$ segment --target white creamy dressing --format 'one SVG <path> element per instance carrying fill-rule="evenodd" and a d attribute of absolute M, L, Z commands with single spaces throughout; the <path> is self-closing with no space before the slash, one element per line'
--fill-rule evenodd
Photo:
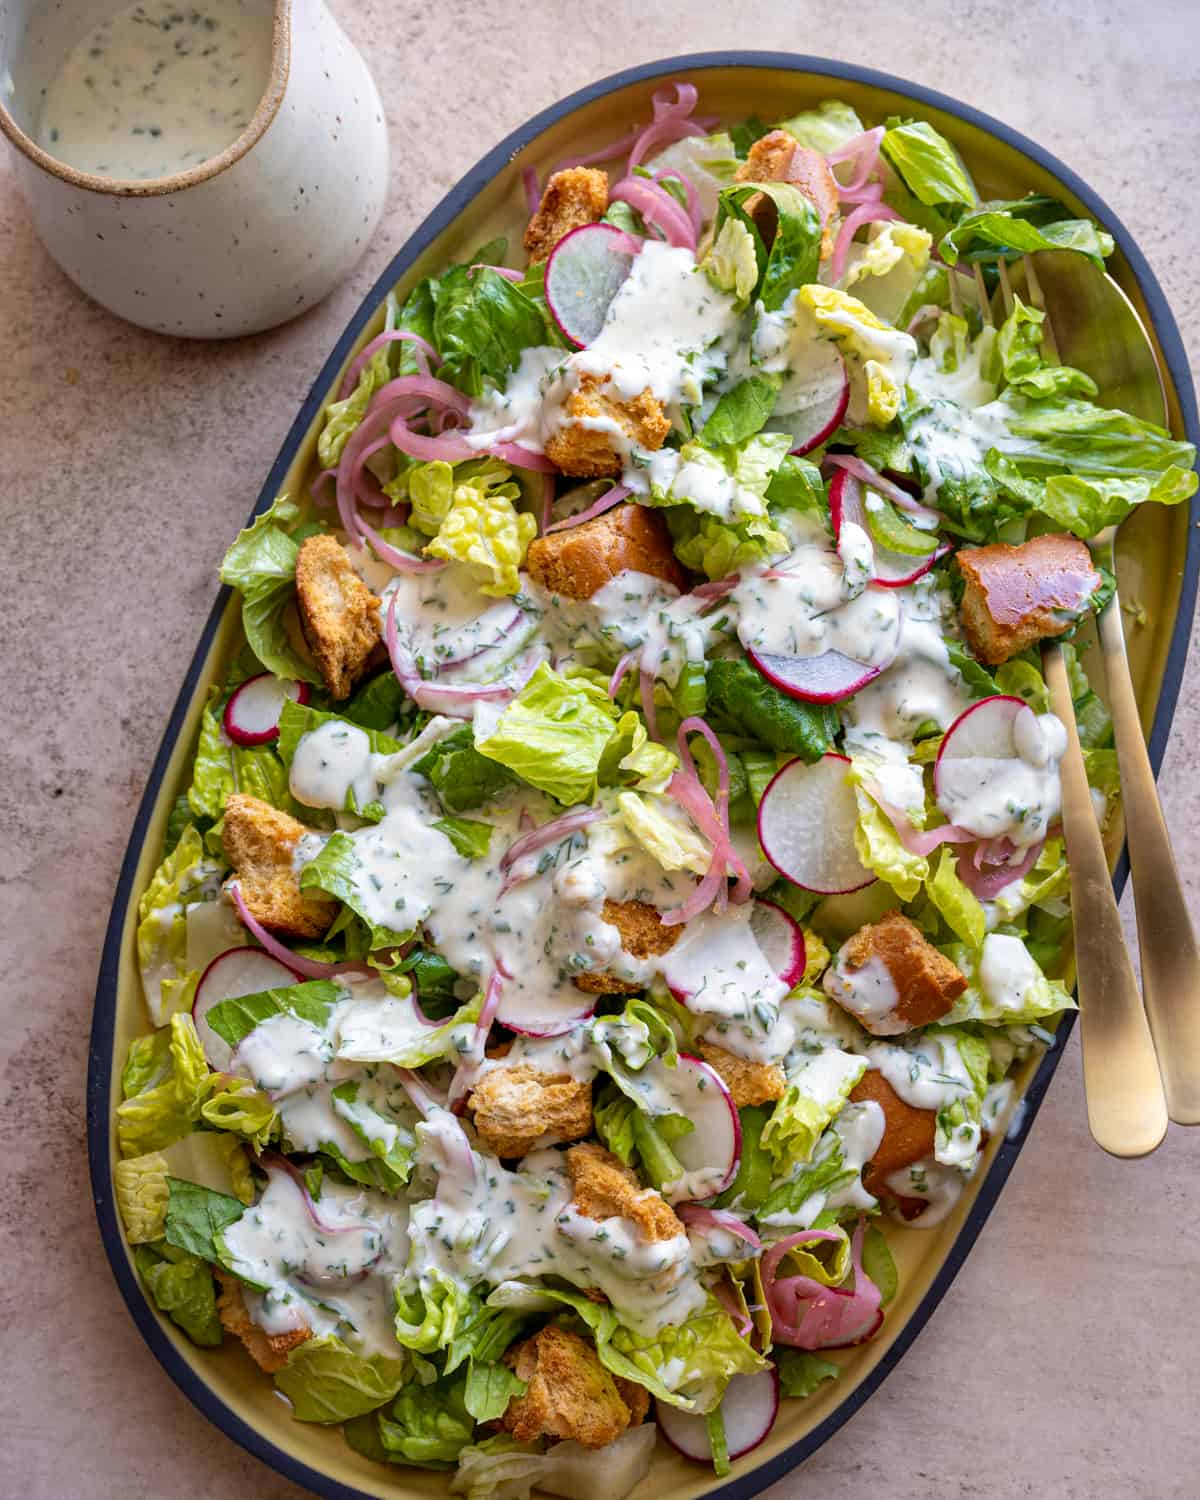
<path fill-rule="evenodd" d="M 707 1295 L 697 1276 L 687 1234 L 653 1242 L 642 1238 L 634 1221 L 619 1216 L 598 1220 L 583 1216 L 574 1205 L 563 1154 L 550 1148 L 529 1154 L 518 1173 L 505 1170 L 495 1158 L 470 1150 L 470 1170 L 464 1169 L 465 1137 L 458 1122 L 443 1110 L 419 1127 L 418 1161 L 437 1177 L 436 1195 L 411 1207 L 408 1232 L 412 1247 L 411 1272 L 426 1286 L 438 1270 L 466 1287 L 556 1274 L 582 1290 L 597 1287 L 608 1297 L 622 1322 L 641 1333 L 651 1334 L 666 1325 L 682 1322 L 705 1304 Z"/>
<path fill-rule="evenodd" d="M 788 988 L 769 965 L 751 928 L 752 902 L 739 906 L 730 905 L 722 915 L 708 910 L 687 924 L 678 940 L 662 961 L 662 974 L 668 986 L 681 997 L 691 1013 L 714 1019 L 704 1038 L 750 1061 L 771 1062 L 784 1058 L 794 1044 L 794 1030 L 780 1008 Z"/>
<path fill-rule="evenodd" d="M 392 597 L 396 600 L 395 616 L 399 643 L 413 655 L 423 676 L 465 685 L 498 677 L 521 649 L 528 645 L 539 623 L 537 610 L 528 596 L 495 600 L 482 593 L 470 568 L 453 564 L 431 572 L 397 574 L 362 551 L 355 557 L 360 573 L 381 598 L 380 625 L 384 628 Z"/>
<path fill-rule="evenodd" d="M 1030 992 L 1043 982 L 1041 972 L 1020 937 L 990 932 L 984 939 L 979 966 L 978 979 L 985 998 L 1001 1011 L 1019 1012 L 1025 1005 Z"/>
<path fill-rule="evenodd" d="M 904 1102 L 917 1109 L 938 1111 L 975 1094 L 974 1085 L 953 1038 L 928 1033 L 912 1035 L 901 1042 L 894 1043 L 871 1039 L 862 1048 L 870 1067 L 877 1070 Z"/>
<path fill-rule="evenodd" d="M 394 1330 L 394 1284 L 408 1257 L 407 1205 L 399 1200 L 325 1179 L 315 1207 L 321 1225 L 315 1222 L 298 1184 L 284 1170 L 274 1170 L 262 1197 L 222 1233 L 231 1268 L 256 1289 L 245 1291 L 247 1309 L 253 1321 L 273 1336 L 308 1327 L 315 1336 L 335 1334 L 357 1352 L 399 1357 Z"/>
<path fill-rule="evenodd" d="M 943 757 L 937 770 L 938 806 L 949 822 L 955 822 L 984 840 L 1006 837 L 1020 850 L 1041 841 L 1061 810 L 1060 762 L 1066 750 L 1066 731 L 1060 720 L 1051 713 L 1037 715 L 1026 705 L 1013 717 L 1012 754 L 1002 757 Z"/>
<path fill-rule="evenodd" d="M 981 1159 L 977 1154 L 968 1168 L 945 1165 L 930 1157 L 895 1172 L 886 1178 L 888 1189 L 899 1197 L 923 1200 L 927 1205 L 916 1219 L 905 1219 L 898 1209 L 888 1208 L 889 1214 L 912 1227 L 928 1229 L 940 1224 L 953 1209 Z"/>
<path fill-rule="evenodd" d="M 833 650 L 869 666 L 884 664 L 895 648 L 900 612 L 899 590 L 863 587 L 861 578 L 848 574 L 842 557 L 830 548 L 827 533 L 814 517 L 808 523 L 807 538 L 770 569 L 747 570 L 728 598 L 729 607 L 737 612 L 738 635 L 744 647 L 762 654 L 811 657 Z"/>
<path fill-rule="evenodd" d="M 875 1034 L 899 1033 L 908 1029 L 907 1022 L 893 1014 L 900 997 L 891 974 L 883 960 L 873 954 L 858 968 L 848 967 L 841 954 L 826 971 L 823 982 L 824 990 Z"/>
<path fill-rule="evenodd" d="M 247 128 L 266 86 L 270 69 L 272 34 L 270 11 L 247 0 L 205 0 L 199 5 L 178 6 L 167 0 L 146 0 L 117 11 L 73 44 L 47 89 L 37 131 L 38 143 L 55 158 L 81 170 L 116 179 L 155 179 L 192 168 L 222 152 Z"/>
<path fill-rule="evenodd" d="M 884 1111 L 875 1101 L 846 1103 L 817 1143 L 810 1162 L 794 1162 L 782 1181 L 795 1181 L 839 1151 L 846 1179 L 841 1185 L 812 1193 L 793 1210 L 758 1216 L 760 1227 L 780 1237 L 811 1226 L 823 1212 L 848 1207 L 867 1213 L 877 1207 L 877 1199 L 862 1185 L 862 1169 L 880 1147 L 885 1127 Z"/>
<path fill-rule="evenodd" d="M 470 428 L 462 434 L 471 445 L 481 450 L 500 442 L 516 442 L 531 452 L 542 453 L 547 428 L 544 423 L 544 406 L 551 391 L 559 380 L 566 357 L 562 349 L 552 347 L 532 346 L 522 350 L 518 366 L 509 372 L 503 391 L 492 385 L 470 403 Z"/>

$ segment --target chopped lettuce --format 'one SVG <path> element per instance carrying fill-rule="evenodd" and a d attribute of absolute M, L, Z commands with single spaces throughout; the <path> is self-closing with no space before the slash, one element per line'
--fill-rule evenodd
<path fill-rule="evenodd" d="M 714 580 L 783 555 L 789 550 L 787 538 L 774 524 L 769 516 L 750 516 L 730 525 L 711 513 L 698 511 L 692 505 L 672 505 L 666 512 L 676 555 L 685 566 Z M 777 478 L 777 474 L 768 488 L 768 498 Z"/>
<path fill-rule="evenodd" d="M 779 1171 L 786 1171 L 797 1163 L 809 1161 L 823 1132 L 845 1104 L 850 1092 L 866 1070 L 866 1059 L 832 1048 L 805 1060 L 789 1075 L 786 1091 L 776 1104 L 762 1131 L 761 1142 L 771 1154 Z"/>
<path fill-rule="evenodd" d="M 208 1026 L 231 1047 L 235 1047 L 253 1029 L 272 1016 L 289 1013 L 320 1027 L 325 1025 L 333 1008 L 343 996 L 343 990 L 330 980 L 314 980 L 228 999 L 220 1002 L 208 1011 L 206 1018 Z"/>
<path fill-rule="evenodd" d="M 433 341 L 444 361 L 437 374 L 473 398 L 482 394 L 487 381 L 503 389 L 510 371 L 517 366 L 525 348 L 554 342 L 543 308 L 521 287 L 510 283 L 487 263 L 502 259 L 506 247 L 502 241 L 479 250 L 473 263 L 453 267 L 436 279 L 434 296 Z"/>
<path fill-rule="evenodd" d="M 839 1378 L 841 1371 L 841 1366 L 816 1354 L 789 1348 L 780 1348 L 773 1354 L 779 1373 L 781 1394 L 788 1398 L 806 1398 L 814 1394 L 826 1381 Z"/>
<path fill-rule="evenodd" d="M 428 1385 L 411 1382 L 402 1388 L 388 1411 L 378 1415 L 378 1429 L 381 1442 L 391 1461 L 425 1467 L 441 1468 L 454 1463 L 462 1449 L 472 1441 L 475 1423 L 466 1403 L 466 1380 L 441 1378 Z"/>
<path fill-rule="evenodd" d="M 472 730 L 469 725 L 461 725 L 437 741 L 411 768 L 412 772 L 425 776 L 434 787 L 445 810 L 452 814 L 473 810 L 489 800 L 517 779 L 506 766 L 480 753 L 475 747 Z"/>
<path fill-rule="evenodd" d="M 359 860 L 354 840 L 347 834 L 339 831 L 330 835 L 315 856 L 302 867 L 298 878 L 301 891 L 319 890 L 337 898 L 361 920 L 369 933 L 370 950 L 393 946 L 407 940 L 409 933 L 374 923 L 370 918 L 358 880 Z"/>
<path fill-rule="evenodd" d="M 841 724 L 835 707 L 805 703 L 788 696 L 765 679 L 747 660 L 712 660 L 707 672 L 708 716 L 715 729 L 746 736 L 777 751 L 801 756 L 808 763 L 816 762 L 832 745 Z"/>
<path fill-rule="evenodd" d="M 405 1358 L 365 1357 L 353 1352 L 334 1336 L 327 1335 L 307 1340 L 292 1351 L 284 1368 L 275 1375 L 275 1385 L 290 1401 L 294 1420 L 315 1423 L 342 1422 L 378 1409 L 395 1396 L 407 1377 L 409 1366 Z"/>
<path fill-rule="evenodd" d="M 224 867 L 205 856 L 202 840 L 194 825 L 189 824 L 172 850 L 161 863 L 140 899 L 136 943 L 144 996 L 154 1026 L 163 1026 L 173 1013 L 189 1010 L 200 973 L 187 969 L 187 907 L 197 901 L 215 899 Z"/>
<path fill-rule="evenodd" d="M 518 695 L 489 726 L 478 716 L 475 723 L 475 749 L 488 759 L 502 764 L 522 779 L 567 806 L 590 798 L 595 789 L 602 755 L 614 731 L 614 709 L 604 690 L 582 677 L 565 678 L 543 663 Z"/>
<path fill-rule="evenodd" d="M 122 1156 L 130 1157 L 158 1151 L 187 1134 L 200 1117 L 201 1106 L 208 1092 L 210 1072 L 189 1013 L 175 1013 L 169 1020 L 169 1072 L 158 1082 L 145 1081 L 147 1086 L 127 1097 L 117 1110 L 117 1130 Z M 144 1044 L 138 1054 L 144 1055 Z"/>
<path fill-rule="evenodd" d="M 295 569 L 300 546 L 293 533 L 300 518 L 300 508 L 286 496 L 280 496 L 268 510 L 257 516 L 250 527 L 242 531 L 226 553 L 220 571 L 221 580 L 242 594 L 242 621 L 248 643 L 264 668 L 280 676 L 317 684 L 322 680 L 311 660 L 296 649 L 287 627 L 286 612 L 295 594 Z"/>
<path fill-rule="evenodd" d="M 396 1290 L 395 1332 L 398 1342 L 406 1348 L 425 1355 L 446 1348 L 451 1344 L 461 1321 L 471 1308 L 470 1294 L 450 1276 L 435 1268 L 420 1270 L 420 1281 L 416 1279 L 414 1267 Z"/>
<path fill-rule="evenodd" d="M 935 870 L 927 885 L 928 895 L 944 921 L 958 939 L 973 948 L 981 947 L 986 933 L 986 916 L 979 900 L 962 881 L 957 872 L 958 855 L 948 846 L 944 845 L 940 852 Z"/>
<path fill-rule="evenodd" d="M 455 479 L 448 509 L 440 520 L 437 533 L 426 549 L 431 556 L 468 565 L 472 569 L 481 593 L 497 597 L 517 594 L 521 586 L 518 571 L 538 527 L 534 515 L 517 509 L 514 502 L 520 498 L 520 486 L 510 480 L 511 469 L 494 459 L 462 466 Z"/>
<path fill-rule="evenodd" d="M 711 847 L 673 801 L 664 797 L 644 795 L 634 792 L 618 793 L 617 804 L 623 823 L 635 841 L 667 871 L 686 870 L 702 876 L 711 864 Z"/>
<path fill-rule="evenodd" d="M 200 732 L 193 767 L 193 778 L 187 794 L 193 812 L 199 818 L 215 820 L 222 816 L 227 798 L 236 791 L 248 793 L 286 811 L 293 811 L 295 806 L 290 794 L 287 772 L 273 745 L 243 746 L 235 744 L 225 735 L 221 722 L 224 694 L 218 689 L 213 689 L 202 713 Z"/>
<path fill-rule="evenodd" d="M 767 374 L 752 374 L 721 395 L 703 427 L 703 440 L 706 446 L 719 448 L 739 444 L 761 431 L 773 410 L 779 391 L 778 381 Z"/>
<path fill-rule="evenodd" d="M 165 1218 L 164 1237 L 167 1243 L 210 1262 L 219 1261 L 218 1240 L 223 1231 L 242 1217 L 246 1206 L 238 1199 L 196 1183 L 167 1177 L 168 1203 Z"/>
<path fill-rule="evenodd" d="M 772 479 L 788 452 L 791 440 L 787 433 L 758 431 L 719 448 L 705 427 L 702 441 L 686 442 L 678 452 L 677 460 L 664 473 L 667 483 L 651 468 L 651 505 L 687 505 L 704 514 L 714 516 L 724 525 L 737 525 L 752 520 L 765 521 L 768 516 L 766 495 Z M 733 417 L 722 425 L 725 430 L 734 431 Z"/>
<path fill-rule="evenodd" d="M 136 1245 L 161 1239 L 165 1226 L 169 1195 L 167 1183 L 168 1164 L 165 1156 L 158 1152 L 151 1152 L 144 1155 L 119 1161 L 114 1166 L 113 1175 L 116 1200 L 129 1242 Z"/>
<path fill-rule="evenodd" d="M 838 100 L 824 100 L 814 109 L 802 112 L 781 122 L 779 128 L 789 133 L 803 146 L 827 156 L 864 131 L 864 127 L 857 113 L 850 105 Z"/>
<path fill-rule="evenodd" d="M 647 1474 L 655 1448 L 656 1429 L 653 1422 L 630 1428 L 602 1448 L 590 1450 L 573 1441 L 556 1442 L 543 1453 L 532 1445 L 518 1443 L 504 1432 L 461 1450 L 456 1473 L 450 1482 L 450 1491 L 469 1500 L 530 1500 L 533 1489 L 572 1500 L 623 1500 Z"/>
<path fill-rule="evenodd" d="M 761 301 L 768 311 L 777 310 L 794 290 L 817 279 L 822 231 L 820 215 L 812 202 L 794 185 L 780 181 L 754 184 L 735 184 L 720 192 L 714 226 L 714 244 L 719 244 L 727 222 L 735 219 L 748 235 L 754 248 L 758 274 L 747 301 Z M 761 194 L 770 199 L 776 211 L 776 230 L 768 248 L 756 223 L 746 209 L 747 201 Z M 739 235 L 738 244 L 743 245 L 745 240 Z M 740 265 L 742 251 L 736 257 Z"/>
<path fill-rule="evenodd" d="M 1070 250 L 1084 255 L 1101 269 L 1114 247 L 1113 238 L 1091 220 L 1071 218 L 1062 202 L 1043 195 L 1031 194 L 1020 200 L 988 202 L 963 216 L 941 239 L 938 252 L 949 265 L 956 265 L 961 255 L 972 261 L 1013 260 L 1023 254 L 1046 250 Z"/>
<path fill-rule="evenodd" d="M 968 988 L 955 1002 L 944 1021 L 949 1025 L 967 1021 L 977 1021 L 992 1025 L 1017 1025 L 1035 1022 L 1077 1007 L 1063 984 L 1046 976 L 1019 937 L 990 932 L 980 949 L 973 951 L 955 944 L 944 951 L 969 979 Z"/>
<path fill-rule="evenodd" d="M 157 1307 L 164 1313 L 195 1343 L 203 1347 L 218 1347 L 223 1337 L 216 1302 L 216 1290 L 212 1273 L 208 1265 L 196 1255 L 161 1241 L 152 1245 L 138 1244 L 134 1253 L 135 1263 Z"/>
<path fill-rule="evenodd" d="M 916 357 L 916 344 L 911 336 L 884 323 L 863 302 L 838 289 L 821 285 L 804 285 L 799 292 L 799 303 L 811 312 L 821 332 L 837 341 L 851 361 L 852 388 L 851 417 L 880 427 L 888 425 L 900 410 L 904 389 Z"/>
<path fill-rule="evenodd" d="M 975 189 L 956 151 L 946 139 L 925 121 L 911 120 L 904 122 L 890 119 L 881 143 L 882 154 L 898 173 L 911 193 L 923 204 L 934 207 L 947 205 L 972 208 L 977 200 Z"/>
<path fill-rule="evenodd" d="M 855 792 L 858 805 L 858 820 L 854 836 L 855 849 L 862 863 L 890 886 L 902 901 L 913 901 L 928 877 L 929 863 L 927 859 L 906 849 L 900 841 L 891 821 L 861 785 L 855 785 Z"/>

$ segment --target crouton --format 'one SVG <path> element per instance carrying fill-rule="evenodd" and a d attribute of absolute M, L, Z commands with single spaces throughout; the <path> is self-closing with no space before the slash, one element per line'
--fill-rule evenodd
<path fill-rule="evenodd" d="M 469 1096 L 468 1107 L 473 1110 L 476 1129 L 484 1149 L 501 1158 L 522 1158 L 537 1146 L 547 1146 L 586 1137 L 592 1129 L 591 1084 L 564 1074 L 551 1075 L 524 1063 L 518 1066 L 497 1068 L 487 1073 Z"/>
<path fill-rule="evenodd" d="M 624 951 L 639 959 L 661 956 L 670 950 L 678 939 L 680 929 L 665 926 L 656 908 L 642 901 L 605 901 L 602 910 L 603 920 L 619 930 Z M 641 981 L 622 978 L 609 972 L 591 972 L 578 975 L 574 980 L 576 987 L 588 994 L 636 994 L 645 987 Z"/>
<path fill-rule="evenodd" d="M 659 512 L 630 502 L 619 505 L 596 519 L 559 533 L 535 539 L 528 548 L 526 567 L 532 580 L 547 590 L 574 599 L 587 599 L 625 570 L 647 574 L 684 590 L 687 577 L 674 555 L 667 526 Z"/>
<path fill-rule="evenodd" d="M 294 818 L 252 795 L 234 792 L 226 802 L 221 833 L 223 848 L 233 868 L 243 898 L 252 915 L 267 929 L 283 936 L 315 938 L 323 935 L 337 913 L 337 900 L 318 892 L 301 892 L 294 861 L 297 842 L 311 830 Z"/>
<path fill-rule="evenodd" d="M 999 665 L 1041 639 L 1062 635 L 1076 623 L 1101 581 L 1086 544 L 1072 535 L 1055 533 L 1036 537 L 1017 546 L 999 544 L 959 550 L 955 558 L 966 584 L 960 606 L 960 615 L 966 638 L 976 656 L 987 665 Z"/>
<path fill-rule="evenodd" d="M 645 1241 L 655 1242 L 673 1238 L 684 1233 L 683 1225 L 669 1205 L 652 1189 L 642 1187 L 633 1171 L 622 1164 L 617 1157 L 596 1143 L 589 1142 L 568 1148 L 566 1155 L 575 1206 L 583 1217 L 600 1220 L 617 1216 L 632 1221 Z"/>
<path fill-rule="evenodd" d="M 909 919 L 893 909 L 876 923 L 866 925 L 845 942 L 825 977 L 825 990 L 868 1031 L 878 1037 L 892 1035 L 934 1022 L 944 1016 L 967 987 L 967 979 L 955 965 L 930 944 Z"/>
<path fill-rule="evenodd" d="M 635 1419 L 615 1380 L 601 1362 L 593 1345 L 574 1333 L 549 1324 L 533 1336 L 509 1348 L 503 1360 L 527 1386 L 526 1394 L 512 1398 L 499 1424 L 522 1443 L 544 1437 L 575 1441 L 588 1448 L 599 1448 L 618 1438 Z"/>
<path fill-rule="evenodd" d="M 833 252 L 839 218 L 839 191 L 837 182 L 824 157 L 817 151 L 801 146 L 785 130 L 774 130 L 752 145 L 746 160 L 737 171 L 736 180 L 743 182 L 786 182 L 796 187 L 817 209 L 822 225 L 821 259 L 827 259 Z M 763 194 L 747 200 L 746 208 L 762 231 L 774 232 L 774 207 Z"/>
<path fill-rule="evenodd" d="M 336 699 L 346 699 L 381 636 L 379 613 L 381 602 L 354 571 L 345 548 L 332 536 L 321 534 L 310 537 L 300 546 L 296 564 L 297 601 L 305 638 L 331 695 Z"/>
<path fill-rule="evenodd" d="M 282 1334 L 269 1335 L 249 1318 L 241 1285 L 236 1277 L 218 1268 L 215 1273 L 220 1289 L 217 1299 L 218 1316 L 223 1329 L 237 1337 L 261 1369 L 271 1375 L 285 1367 L 291 1351 L 312 1337 L 312 1330 L 306 1325 Z"/>
<path fill-rule="evenodd" d="M 566 475 L 585 478 L 619 476 L 622 471 L 622 455 L 614 445 L 612 427 L 590 425 L 600 420 L 614 424 L 631 444 L 653 452 L 661 447 L 670 429 L 670 422 L 661 404 L 648 386 L 632 399 L 622 399 L 608 392 L 606 376 L 581 371 L 577 385 L 563 401 L 563 422 L 545 438 L 545 456 Z"/>
<path fill-rule="evenodd" d="M 701 1040 L 698 1045 L 700 1054 L 717 1072 L 729 1088 L 735 1106 L 739 1108 L 769 1103 L 782 1098 L 786 1090 L 786 1077 L 779 1063 L 756 1063 L 742 1058 L 713 1043 Z"/>
<path fill-rule="evenodd" d="M 878 1070 L 868 1070 L 848 1096 L 851 1102 L 874 1102 L 882 1109 L 884 1116 L 884 1133 L 878 1148 L 864 1169 L 863 1182 L 868 1191 L 877 1197 L 896 1197 L 885 1180 L 893 1174 L 933 1153 L 937 1112 L 914 1108 L 899 1097 Z"/>
<path fill-rule="evenodd" d="M 544 261 L 559 241 L 571 230 L 601 220 L 608 207 L 608 177 L 603 170 L 584 167 L 572 167 L 556 172 L 548 179 L 538 208 L 531 218 L 525 232 L 523 243 L 531 264 Z"/>

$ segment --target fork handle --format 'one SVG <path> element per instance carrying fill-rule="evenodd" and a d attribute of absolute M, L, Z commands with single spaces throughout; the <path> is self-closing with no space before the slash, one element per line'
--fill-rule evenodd
<path fill-rule="evenodd" d="M 1200 1124 L 1200 956 L 1157 792 L 1129 671 L 1119 603 L 1115 594 L 1097 621 L 1108 688 L 1123 795 L 1124 812 L 1138 928 L 1143 996 L 1158 1054 L 1170 1118 L 1180 1124 Z"/>
<path fill-rule="evenodd" d="M 1124 937 L 1101 833 L 1096 819 L 1079 741 L 1065 661 L 1058 643 L 1044 643 L 1041 659 L 1054 710 L 1066 728 L 1068 743 L 1061 765 L 1062 817 L 1069 859 L 1084 1077 L 1090 1131 L 1098 1144 L 1113 1155 L 1130 1158 L 1147 1154 L 1160 1143 L 1167 1129 L 1167 1111 L 1155 1051 Z"/>

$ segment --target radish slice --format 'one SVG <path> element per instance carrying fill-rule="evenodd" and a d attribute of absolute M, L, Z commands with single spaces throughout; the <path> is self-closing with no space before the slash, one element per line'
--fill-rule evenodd
<path fill-rule="evenodd" d="M 869 884 L 877 877 L 860 862 L 853 844 L 859 814 L 855 792 L 845 776 L 851 763 L 847 757 L 831 752 L 811 766 L 797 757 L 784 766 L 766 787 L 758 812 L 758 837 L 767 859 L 785 878 L 804 889 L 827 895 L 847 893 Z"/>
<path fill-rule="evenodd" d="M 1021 743 L 1028 732 L 1041 739 L 1036 715 L 1023 699 L 1010 695 L 993 695 L 967 707 L 945 733 L 934 768 L 934 788 L 938 806 L 950 821 L 961 825 L 965 832 L 985 841 L 977 847 L 973 862 L 976 873 L 986 864 L 1000 867 L 1001 885 L 1019 877 L 1028 866 L 1015 863 L 1028 853 L 1015 847 L 1004 835 L 1008 829 L 1004 785 L 1014 766 L 1021 764 Z M 981 810 L 978 798 L 979 788 L 990 785 L 993 791 Z M 1056 805 L 1049 816 L 1058 814 Z"/>
<path fill-rule="evenodd" d="M 1016 754 L 1013 737 L 1014 723 L 1022 710 L 1032 712 L 1024 700 L 1016 695 L 993 695 L 971 704 L 954 721 L 946 732 L 938 753 L 934 774 L 936 787 L 944 762 L 966 759 L 1012 759 Z"/>
<path fill-rule="evenodd" d="M 549 1037 L 563 1034 L 593 1014 L 596 1000 L 582 991 L 564 990 L 567 1002 L 555 1004 L 549 996 L 510 983 L 504 986 L 493 1019 L 520 1034 L 532 1037 Z"/>
<path fill-rule="evenodd" d="M 223 727 L 229 738 L 240 745 L 251 746 L 267 743 L 277 738 L 283 705 L 288 699 L 303 704 L 309 701 L 309 688 L 306 683 L 280 678 L 266 671 L 243 682 L 229 699 L 224 712 Z"/>
<path fill-rule="evenodd" d="M 793 698 L 816 703 L 836 703 L 845 700 L 877 678 L 894 657 L 894 650 L 883 665 L 871 666 L 853 659 L 836 650 L 830 650 L 813 657 L 788 656 L 760 653 L 747 647 L 747 655 L 753 664 L 770 683 Z"/>
<path fill-rule="evenodd" d="M 788 411 L 775 411 L 766 424 L 768 430 L 787 432 L 791 435 L 793 445 L 790 451 L 798 455 L 806 454 L 826 441 L 842 422 L 850 399 L 850 381 L 845 362 L 836 345 L 826 339 L 814 338 L 793 354 L 787 381 Z"/>
<path fill-rule="evenodd" d="M 575 347 L 585 347 L 597 337 L 603 325 L 609 306 L 628 274 L 641 242 L 615 226 L 596 223 L 575 228 L 558 242 L 547 261 L 544 283 L 547 304 L 561 332 Z"/>
<path fill-rule="evenodd" d="M 300 982 L 300 975 L 258 948 L 243 946 L 229 949 L 217 956 L 208 966 L 197 985 L 192 1008 L 192 1016 L 201 1045 L 211 1067 L 219 1072 L 228 1070 L 233 1050 L 207 1023 L 207 1013 L 218 1003 L 271 989 L 288 987 Z"/>
<path fill-rule="evenodd" d="M 763 954 L 780 980 L 790 988 L 801 982 L 807 963 L 806 945 L 802 930 L 792 916 L 774 902 L 759 899 L 754 902 L 750 919 L 750 927 Z"/>
<path fill-rule="evenodd" d="M 674 1102 L 673 1112 L 692 1120 L 693 1130 L 672 1143 L 672 1150 L 687 1174 L 678 1184 L 668 1184 L 664 1195 L 671 1201 L 713 1197 L 725 1189 L 736 1175 L 741 1152 L 741 1123 L 733 1098 L 723 1079 L 709 1064 L 689 1054 L 680 1053 L 675 1069 L 669 1069 L 658 1059 L 648 1064 L 644 1072 L 654 1069 L 654 1080 L 671 1094 Z"/>
<path fill-rule="evenodd" d="M 727 1387 L 720 1406 L 729 1458 L 736 1459 L 753 1450 L 768 1436 L 775 1422 L 780 1400 L 779 1379 L 776 1367 L 772 1364 L 768 1369 L 733 1376 Z M 703 1416 L 683 1411 L 660 1400 L 656 1404 L 656 1419 L 663 1436 L 683 1456 L 695 1462 L 711 1464 L 713 1457 L 706 1421 Z"/>
<path fill-rule="evenodd" d="M 944 542 L 934 552 L 920 558 L 884 549 L 872 538 L 874 561 L 874 581 L 883 588 L 900 588 L 917 581 L 953 549 Z M 830 511 L 835 540 L 839 537 L 842 525 L 847 522 L 855 523 L 870 537 L 861 487 L 858 480 L 844 469 L 839 469 L 831 481 L 829 491 Z"/>

